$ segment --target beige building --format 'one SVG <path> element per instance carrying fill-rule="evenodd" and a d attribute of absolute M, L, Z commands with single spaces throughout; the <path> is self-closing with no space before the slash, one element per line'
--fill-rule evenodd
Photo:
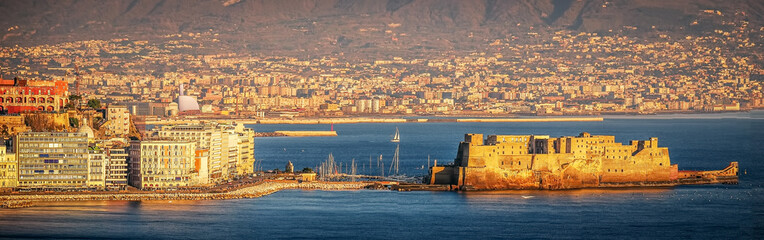
<path fill-rule="evenodd" d="M 129 134 L 130 124 L 130 113 L 126 106 L 116 105 L 108 105 L 106 112 L 106 117 L 108 121 L 108 124 L 106 124 L 106 136 L 125 136 Z"/>
<path fill-rule="evenodd" d="M 164 140 L 144 140 L 131 142 L 129 154 L 130 185 L 143 189 L 162 189 L 173 188 L 196 185 L 195 178 L 195 143 L 190 141 Z"/>
<path fill-rule="evenodd" d="M 15 144 L 18 161 L 18 186 L 22 188 L 83 188 L 88 186 L 89 173 L 88 156 L 88 139 L 87 134 L 81 133 L 51 132 L 25 132 L 17 135 Z"/>
<path fill-rule="evenodd" d="M 237 168 L 237 172 L 240 175 L 245 175 L 254 173 L 254 165 L 255 161 L 254 154 L 254 131 L 251 129 L 246 129 L 241 125 L 237 125 L 235 133 L 238 135 L 238 140 L 237 144 L 239 148 Z"/>
<path fill-rule="evenodd" d="M 206 176 L 198 176 L 202 185 L 211 182 L 216 182 L 223 179 L 223 172 L 227 170 L 228 166 L 227 155 L 222 154 L 223 149 L 223 145 L 228 143 L 223 141 L 223 132 L 218 130 L 214 125 L 208 124 L 206 125 L 178 125 L 172 126 L 168 125 L 160 127 L 156 132 L 156 136 L 160 138 L 181 141 L 187 141 L 195 143 L 196 150 L 206 150 L 206 152 L 200 152 L 195 159 L 195 166 L 198 166 L 197 173 L 201 174 L 206 172 Z"/>
<path fill-rule="evenodd" d="M 89 148 L 88 151 L 88 187 L 91 188 L 103 189 L 105 186 L 105 167 L 107 162 L 106 155 L 103 151 L 97 148 Z"/>
<path fill-rule="evenodd" d="M 154 132 L 158 138 L 196 142 L 197 156 L 194 163 L 197 167 L 196 171 L 199 175 L 198 178 L 201 184 L 219 182 L 243 175 L 254 173 L 254 131 L 245 127 L 241 124 L 235 126 L 213 123 L 205 123 L 193 125 L 173 125 L 163 126 Z M 206 172 L 206 177 L 201 175 Z"/>
<path fill-rule="evenodd" d="M 16 155 L 12 153 L 8 153 L 5 146 L 0 146 L 0 188 L 12 188 L 18 186 L 17 171 L 17 166 Z"/>

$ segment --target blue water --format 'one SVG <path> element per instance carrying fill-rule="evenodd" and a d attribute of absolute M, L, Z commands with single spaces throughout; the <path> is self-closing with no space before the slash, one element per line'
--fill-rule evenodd
<path fill-rule="evenodd" d="M 548 123 L 415 123 L 393 124 L 337 124 L 338 137 L 274 138 L 256 138 L 256 157 L 264 169 L 282 168 L 290 159 L 298 169 L 317 166 L 331 152 L 337 161 L 348 163 L 355 157 L 360 170 L 372 154 L 374 168 L 377 156 L 381 153 L 388 167 L 396 145 L 389 142 L 397 126 L 400 130 L 400 171 L 410 176 L 424 173 L 417 168 L 427 164 L 427 155 L 441 163 L 452 161 L 464 133 L 576 135 L 582 131 L 598 134 L 615 135 L 618 142 L 658 137 L 660 146 L 669 147 L 672 162 L 679 164 L 680 169 L 721 169 L 731 161 L 739 161 L 742 173 L 739 185 L 684 186 L 672 188 L 598 190 L 477 192 L 464 193 L 442 192 L 339 191 L 335 192 L 290 190 L 279 192 L 262 198 L 216 201 L 134 202 L 103 201 L 47 204 L 33 208 L 0 210 L 0 238 L 95 238 L 150 239 L 159 238 L 182 239 L 236 238 L 279 239 L 351 238 L 359 239 L 435 239 L 580 238 L 705 239 L 760 239 L 764 234 L 764 166 L 763 157 L 764 119 L 738 115 L 719 117 L 656 119 L 646 118 L 607 119 L 602 122 Z M 329 125 L 253 125 L 256 131 L 329 129 Z"/>

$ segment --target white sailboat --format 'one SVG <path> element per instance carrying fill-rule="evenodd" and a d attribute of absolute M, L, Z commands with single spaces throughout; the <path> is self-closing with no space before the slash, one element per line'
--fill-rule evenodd
<path fill-rule="evenodd" d="M 396 131 L 394 136 L 391 140 L 391 142 L 397 143 L 400 142 L 400 137 L 398 128 L 396 126 Z"/>

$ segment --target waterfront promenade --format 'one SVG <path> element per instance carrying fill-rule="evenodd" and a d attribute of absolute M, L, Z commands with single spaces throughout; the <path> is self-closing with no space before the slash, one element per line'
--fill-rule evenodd
<path fill-rule="evenodd" d="M 367 182 L 304 182 L 277 180 L 266 180 L 255 184 L 238 188 L 223 192 L 215 192 L 211 191 L 201 192 L 144 192 L 134 193 L 112 192 L 90 193 L 52 193 L 0 195 L 0 208 L 8 208 L 31 207 L 36 202 L 79 201 L 102 201 L 107 200 L 130 201 L 155 200 L 213 200 L 247 198 L 255 198 L 271 194 L 281 190 L 293 189 L 316 190 L 355 190 L 362 189 L 374 183 Z"/>

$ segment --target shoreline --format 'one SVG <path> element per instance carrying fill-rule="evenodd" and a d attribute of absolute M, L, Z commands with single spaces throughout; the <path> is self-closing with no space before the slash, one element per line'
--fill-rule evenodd
<path fill-rule="evenodd" d="M 256 198 L 269 195 L 282 190 L 296 189 L 309 190 L 335 191 L 348 190 L 356 190 L 363 189 L 373 184 L 369 182 L 306 182 L 288 181 L 268 180 L 257 184 L 225 192 L 216 192 L 194 193 L 185 192 L 153 193 L 77 193 L 70 194 L 66 193 L 17 194 L 9 195 L 0 195 L 0 208 L 22 208 L 35 206 L 35 202 L 87 201 L 134 201 L 157 200 L 217 200 L 251 198 Z"/>
<path fill-rule="evenodd" d="M 764 118 L 764 110 L 754 109 L 746 111 L 708 112 L 665 112 L 649 114 L 617 113 L 605 113 L 594 115 L 567 115 L 555 116 L 521 115 L 500 115 L 496 116 L 488 115 L 419 115 L 365 116 L 343 117 L 314 117 L 292 119 L 282 118 L 266 118 L 262 119 L 244 118 L 227 118 L 211 116 L 201 116 L 197 118 L 175 119 L 159 119 L 145 120 L 144 124 L 157 125 L 198 123 L 204 121 L 224 123 L 236 122 L 246 124 L 342 124 L 365 123 L 423 123 L 462 122 L 566 122 L 603 121 L 607 119 L 698 119 L 750 118 L 755 119 Z"/>
<path fill-rule="evenodd" d="M 328 118 L 306 119 L 213 119 L 189 119 L 167 120 L 147 120 L 144 124 L 155 125 L 180 124 L 198 123 L 202 121 L 215 121 L 221 123 L 234 122 L 245 124 L 343 124 L 366 123 L 430 123 L 435 122 L 439 123 L 446 122 L 452 122 L 456 123 L 463 122 L 597 122 L 604 121 L 604 117 L 540 117 L 536 118 Z"/>

